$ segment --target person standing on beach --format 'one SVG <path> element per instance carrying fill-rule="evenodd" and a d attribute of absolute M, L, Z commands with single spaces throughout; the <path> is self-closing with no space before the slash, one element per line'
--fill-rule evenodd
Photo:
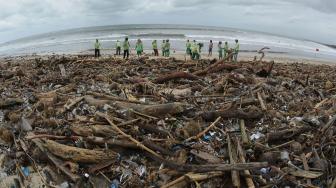
<path fill-rule="evenodd" d="M 116 55 L 120 55 L 121 53 L 121 42 L 118 40 L 117 39 L 116 46 Z"/>
<path fill-rule="evenodd" d="M 235 41 L 236 45 L 235 43 L 234 54 L 234 62 L 237 62 L 237 59 L 240 46 L 237 38 Z"/>
<path fill-rule="evenodd" d="M 195 40 L 194 40 L 191 46 L 192 59 L 194 60 L 198 60 L 199 58 L 199 46 L 196 42 Z"/>
<path fill-rule="evenodd" d="M 98 40 L 97 38 L 94 46 L 95 48 L 95 57 L 100 57 L 100 53 L 101 45 L 99 41 Z"/>
<path fill-rule="evenodd" d="M 167 39 L 165 43 L 165 49 L 164 47 L 165 51 L 164 49 L 165 53 L 165 57 L 169 57 L 170 55 L 170 43 L 168 39 Z"/>
<path fill-rule="evenodd" d="M 212 40 L 210 40 L 208 54 L 208 56 L 212 56 L 213 44 Z"/>
<path fill-rule="evenodd" d="M 223 52 L 222 43 L 220 40 L 218 44 L 219 60 L 220 59 L 224 58 L 223 57 Z"/>
<path fill-rule="evenodd" d="M 224 59 L 226 59 L 227 55 L 228 57 L 229 51 L 229 46 L 227 40 L 224 45 L 224 49 L 223 47 L 224 53 Z"/>
<path fill-rule="evenodd" d="M 127 58 L 128 59 L 129 58 L 129 54 L 130 44 L 127 37 L 126 37 L 124 42 L 123 43 L 123 48 L 124 52 L 123 55 L 123 59 Z"/>
<path fill-rule="evenodd" d="M 162 55 L 163 56 L 165 56 L 165 40 L 163 40 L 161 45 Z"/>
<path fill-rule="evenodd" d="M 192 59 L 191 46 L 191 44 L 189 40 L 187 40 L 186 45 L 186 54 L 190 56 L 191 60 Z"/>
<path fill-rule="evenodd" d="M 137 53 L 137 56 L 140 57 L 143 52 L 143 44 L 141 40 L 139 39 L 138 39 L 136 44 L 135 49 Z"/>
<path fill-rule="evenodd" d="M 152 47 L 154 52 L 154 56 L 159 56 L 158 49 L 157 40 L 154 40 L 152 43 Z"/>

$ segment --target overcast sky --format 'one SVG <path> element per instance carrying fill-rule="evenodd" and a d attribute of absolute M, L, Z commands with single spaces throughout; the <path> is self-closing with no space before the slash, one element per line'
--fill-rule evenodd
<path fill-rule="evenodd" d="M 295 37 L 303 38 L 326 43 L 336 44 L 336 0 L 0 0 L 1 7 L 0 16 L 0 42 L 3 42 L 31 35 L 53 31 L 73 28 L 103 25 L 132 24 L 184 24 L 218 26 L 261 31 Z"/>

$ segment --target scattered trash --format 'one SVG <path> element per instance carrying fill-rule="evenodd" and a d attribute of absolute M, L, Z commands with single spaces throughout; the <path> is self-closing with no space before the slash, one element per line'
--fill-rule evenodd
<path fill-rule="evenodd" d="M 83 55 L 61 57 L 56 55 L 51 57 L 13 57 L 0 60 L 4 67 L 0 72 L 1 85 L 0 90 L 0 187 L 4 179 L 12 185 L 16 178 L 18 186 L 25 187 L 31 180 L 39 178 L 48 187 L 108 187 L 112 188 L 127 187 L 298 187 L 330 187 L 332 181 L 336 182 L 335 103 L 336 90 L 334 86 L 336 67 L 327 65 L 281 64 L 259 60 L 233 63 L 222 60 L 181 61 L 173 58 L 153 59 L 146 56 L 127 60 L 112 57 L 96 59 Z"/>
<path fill-rule="evenodd" d="M 21 167 L 21 169 L 25 177 L 27 177 L 31 174 L 30 173 L 29 167 Z"/>

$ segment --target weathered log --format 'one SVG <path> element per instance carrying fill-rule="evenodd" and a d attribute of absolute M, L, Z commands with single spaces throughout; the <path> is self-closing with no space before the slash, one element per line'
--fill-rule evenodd
<path fill-rule="evenodd" d="M 257 162 L 245 163 L 225 164 L 221 164 L 201 165 L 188 165 L 178 164 L 173 162 L 167 161 L 163 162 L 163 164 L 168 168 L 173 169 L 177 171 L 184 172 L 194 172 L 201 173 L 205 172 L 222 171 L 229 171 L 236 170 L 238 171 L 243 170 L 258 169 L 263 168 L 268 166 L 268 162 Z"/>
<path fill-rule="evenodd" d="M 168 114 L 174 115 L 175 114 L 180 113 L 184 111 L 184 105 L 181 103 L 168 103 L 164 104 L 146 105 L 134 104 L 130 103 L 120 102 L 115 102 L 115 105 L 119 107 L 120 108 L 128 109 L 132 109 L 141 113 L 152 116 L 158 117 L 162 117 Z"/>
<path fill-rule="evenodd" d="M 0 109 L 6 108 L 14 106 L 23 104 L 25 102 L 21 99 L 17 98 L 6 98 L 8 99 L 2 100 L 0 98 Z"/>
<path fill-rule="evenodd" d="M 76 162 L 89 163 L 95 163 L 103 161 L 112 160 L 117 160 L 118 156 L 117 153 L 116 153 L 112 151 L 92 150 L 74 147 L 61 144 L 51 140 L 45 140 L 44 148 L 45 146 L 49 151 L 55 155 L 64 159 Z"/>
<path fill-rule="evenodd" d="M 221 159 L 220 159 L 217 157 L 206 152 L 193 149 L 193 150 L 190 151 L 190 153 L 198 157 L 198 158 L 202 159 L 211 164 L 221 163 L 222 162 Z"/>
<path fill-rule="evenodd" d="M 57 168 L 70 178 L 71 181 L 76 182 L 80 179 L 80 176 L 77 175 L 72 173 L 72 172 L 62 165 L 63 161 L 60 160 L 56 157 L 47 151 L 45 147 L 43 147 L 43 144 L 41 139 L 34 139 L 33 141 L 36 145 L 48 158 Z M 33 134 L 28 135 L 31 136 L 33 136 Z"/>
<path fill-rule="evenodd" d="M 161 84 L 168 81 L 173 80 L 181 79 L 181 78 L 185 79 L 194 80 L 200 79 L 198 77 L 192 74 L 185 72 L 172 72 L 174 73 L 170 73 L 166 75 L 164 75 L 159 77 L 154 80 L 154 83 Z"/>
<path fill-rule="evenodd" d="M 227 137 L 228 149 L 230 164 L 236 164 L 237 160 L 237 155 L 236 157 L 237 152 L 234 146 L 232 145 L 230 136 L 228 134 Z M 234 187 L 240 187 L 241 183 L 240 184 L 240 179 L 239 172 L 235 170 L 232 170 L 231 173 L 232 182 Z"/>
<path fill-rule="evenodd" d="M 237 140 L 237 150 L 240 162 L 244 163 L 246 162 L 245 155 L 245 154 L 241 145 L 238 139 Z M 250 171 L 249 170 L 245 170 L 243 171 L 246 176 L 245 179 L 246 183 L 248 188 L 255 188 L 253 181 L 251 177 L 248 177 L 249 176 L 251 175 Z"/>
<path fill-rule="evenodd" d="M 144 145 L 140 142 L 124 132 L 108 118 L 105 114 L 98 112 L 97 111 L 97 115 L 101 117 L 106 119 L 113 128 L 119 133 L 127 138 L 133 142 L 142 149 L 146 151 L 151 154 L 155 157 L 161 160 L 163 160 L 163 157 L 158 154 L 149 148 Z"/>
<path fill-rule="evenodd" d="M 171 152 L 171 151 L 164 148 L 159 145 L 156 144 L 149 140 L 144 140 L 143 143 L 145 146 L 151 149 L 159 152 L 164 155 L 173 156 L 173 152 Z"/>
<path fill-rule="evenodd" d="M 215 67 L 213 67 L 206 72 L 206 74 L 210 73 L 214 73 L 219 72 L 223 70 L 231 71 L 237 69 L 238 69 L 242 67 L 234 64 L 226 64 L 222 63 L 224 64 L 220 64 Z"/>
<path fill-rule="evenodd" d="M 260 70 L 256 72 L 256 75 L 260 77 L 268 77 L 271 73 L 274 65 L 274 61 L 273 61 L 266 67 L 264 67 Z"/>
<path fill-rule="evenodd" d="M 169 183 L 162 186 L 160 187 L 163 188 L 172 188 L 187 187 L 188 185 L 188 180 L 190 179 L 196 182 L 199 181 L 203 181 L 207 179 L 209 179 L 215 177 L 224 175 L 224 173 L 222 172 L 216 172 L 198 173 L 194 173 L 190 172 L 178 178 L 173 181 L 169 182 Z"/>
<path fill-rule="evenodd" d="M 116 133 L 110 126 L 106 125 L 93 125 L 87 126 L 75 125 L 70 127 L 70 130 L 76 134 L 82 136 L 90 136 L 94 135 L 103 136 L 108 136 L 115 135 Z"/>
<path fill-rule="evenodd" d="M 271 133 L 267 133 L 266 138 L 267 141 L 269 142 L 281 140 L 289 139 L 294 137 L 295 136 L 311 130 L 313 130 L 313 128 L 305 125 L 305 126 L 293 128 L 280 131 L 273 132 Z"/>
<path fill-rule="evenodd" d="M 216 66 L 217 67 L 220 65 L 224 64 L 226 60 L 227 60 L 233 56 L 233 53 L 232 53 L 228 55 L 225 59 L 218 61 L 215 63 L 211 65 L 205 69 L 196 71 L 192 73 L 193 75 L 200 76 L 204 75 L 208 73 L 208 71 L 212 70 L 216 70 Z M 232 67 L 230 66 L 225 66 L 223 65 L 221 69 L 222 70 L 226 68 L 230 68 L 228 69 L 232 70 Z"/>
<path fill-rule="evenodd" d="M 106 139 L 102 137 L 88 136 L 89 137 L 84 138 L 84 140 L 90 142 L 90 143 L 99 144 L 103 145 L 106 144 L 110 146 L 117 146 L 127 148 L 135 149 L 140 148 L 137 145 L 132 142 L 130 142 L 126 140 L 107 139 Z"/>
<path fill-rule="evenodd" d="M 253 106 L 244 110 L 240 109 L 228 109 L 216 111 L 210 111 L 202 113 L 202 116 L 204 120 L 208 121 L 212 121 L 218 117 L 222 117 L 224 119 L 236 118 L 239 119 L 258 119 L 262 118 L 263 114 L 261 110 L 258 108 Z"/>

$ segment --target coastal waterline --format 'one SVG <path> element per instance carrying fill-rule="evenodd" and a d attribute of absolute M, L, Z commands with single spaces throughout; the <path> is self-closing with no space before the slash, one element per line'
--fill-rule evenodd
<path fill-rule="evenodd" d="M 262 33 L 247 31 L 241 31 L 232 29 L 216 27 L 193 26 L 179 25 L 122 25 L 118 26 L 107 26 L 84 28 L 55 32 L 29 37 L 8 42 L 0 45 L 0 56 L 39 54 L 65 54 L 86 53 L 92 50 L 95 38 L 101 41 L 103 49 L 107 49 L 112 50 L 115 46 L 117 40 L 123 41 L 126 36 L 130 39 L 132 49 L 135 45 L 135 41 L 139 38 L 144 42 L 145 51 L 151 49 L 151 44 L 152 40 L 157 39 L 160 48 L 161 40 L 170 39 L 172 51 L 185 51 L 185 43 L 186 39 L 195 40 L 204 44 L 202 51 L 207 51 L 207 47 L 209 40 L 213 40 L 215 53 L 218 41 L 227 41 L 233 47 L 235 39 L 239 39 L 242 51 L 256 51 L 265 46 L 270 48 L 269 52 L 285 54 L 289 56 L 294 56 L 307 57 L 334 60 L 336 59 L 336 50 L 321 44 L 309 41 L 294 39 Z M 317 53 L 316 49 L 320 50 Z"/>

